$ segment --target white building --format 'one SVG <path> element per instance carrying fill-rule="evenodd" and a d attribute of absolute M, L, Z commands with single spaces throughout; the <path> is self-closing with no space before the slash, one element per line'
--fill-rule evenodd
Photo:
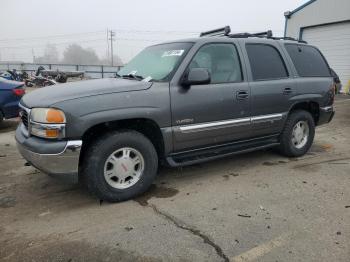
<path fill-rule="evenodd" d="M 309 44 L 317 46 L 325 56 L 330 65 L 339 76 L 344 87 L 349 91 L 350 81 L 350 0 L 311 0 L 292 11 L 285 12 L 285 36 L 291 37 L 307 41 Z"/>

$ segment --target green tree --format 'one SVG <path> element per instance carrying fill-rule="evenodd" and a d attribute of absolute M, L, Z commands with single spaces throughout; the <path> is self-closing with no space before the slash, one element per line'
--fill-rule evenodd
<path fill-rule="evenodd" d="M 68 46 L 63 53 L 63 56 L 62 63 L 69 64 L 76 64 L 85 65 L 83 64 L 90 65 L 95 65 L 100 64 L 100 61 L 95 51 L 91 48 L 86 48 L 86 49 L 81 46 L 77 44 L 73 44 L 69 46 Z"/>

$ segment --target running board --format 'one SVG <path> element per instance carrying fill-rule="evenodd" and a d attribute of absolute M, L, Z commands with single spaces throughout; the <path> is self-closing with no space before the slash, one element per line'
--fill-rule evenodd
<path fill-rule="evenodd" d="M 279 145 L 278 138 L 277 136 L 266 137 L 257 139 L 238 142 L 211 147 L 195 150 L 177 153 L 169 155 L 166 159 L 168 163 L 171 167 L 176 167 L 192 165 L 217 159 L 237 154 L 245 153 L 263 149 L 268 148 Z"/>

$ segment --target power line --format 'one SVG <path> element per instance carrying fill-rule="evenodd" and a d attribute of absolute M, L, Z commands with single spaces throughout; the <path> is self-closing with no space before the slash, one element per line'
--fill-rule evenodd
<path fill-rule="evenodd" d="M 95 34 L 100 34 L 105 33 L 105 30 L 100 30 L 98 31 L 87 32 L 77 33 L 66 34 L 52 35 L 47 36 L 29 37 L 24 38 L 4 39 L 0 39 L 0 42 L 23 41 L 34 41 L 44 39 L 51 39 L 65 37 L 65 38 L 70 37 L 78 37 Z M 120 29 L 116 29 L 118 30 L 113 30 L 114 32 L 128 34 L 170 34 L 175 35 L 194 35 L 194 34 L 198 35 L 200 31 L 178 31 L 156 30 L 136 30 Z M 282 30 L 274 30 L 272 31 L 278 32 L 282 32 Z M 260 31 L 258 30 L 247 30 L 247 28 L 246 31 Z M 236 30 L 231 31 L 236 33 Z M 241 30 L 241 31 L 245 31 L 245 30 Z"/>
<path fill-rule="evenodd" d="M 0 39 L 0 42 L 22 41 L 38 40 L 52 38 L 71 37 L 77 37 L 94 34 L 100 34 L 106 32 L 101 30 L 102 31 L 98 31 L 79 33 L 66 34 L 54 35 L 45 36 L 31 37 L 22 38 L 6 39 Z M 125 33 L 130 33 L 159 34 L 170 34 L 168 33 L 175 34 L 191 34 L 198 33 L 198 32 L 178 31 L 161 31 L 141 30 L 122 30 L 118 29 L 120 30 L 113 30 L 114 32 Z"/>
<path fill-rule="evenodd" d="M 197 31 L 174 31 L 152 30 L 129 30 L 117 29 L 119 30 L 114 30 L 115 32 L 122 33 L 131 33 L 148 34 L 199 34 L 199 32 Z"/>
<path fill-rule="evenodd" d="M 110 33 L 113 32 L 113 41 L 117 40 L 132 41 L 140 41 L 149 42 L 164 41 L 168 41 L 172 39 L 166 38 L 162 39 L 158 38 L 159 39 L 149 38 L 115 38 L 115 32 L 113 31 L 109 31 L 109 36 L 110 38 Z M 104 41 L 106 40 L 101 38 L 99 39 L 82 40 L 76 41 L 63 42 L 55 43 L 50 43 L 53 45 L 61 45 L 76 44 L 94 42 L 100 41 Z M 0 48 L 7 49 L 13 49 L 32 48 L 33 46 L 33 44 L 28 44 L 24 45 L 20 45 L 16 46 L 17 45 L 5 46 L 0 46 Z M 42 44 L 40 45 L 36 45 L 33 47 L 44 47 L 48 44 Z"/>
<path fill-rule="evenodd" d="M 76 44 L 92 42 L 103 41 L 105 41 L 105 39 L 94 39 L 90 40 L 80 41 L 76 41 L 64 42 L 51 44 L 54 45 L 63 45 Z M 31 48 L 34 46 L 32 45 L 22 45 L 18 46 L 0 46 L 0 48 L 7 49 L 14 49 Z M 33 47 L 38 47 L 42 46 L 43 47 L 47 46 L 47 44 L 44 44 L 40 45 L 36 45 Z"/>
<path fill-rule="evenodd" d="M 52 38 L 69 37 L 71 36 L 72 37 L 88 35 L 95 34 L 99 34 L 105 31 L 94 31 L 96 32 L 91 32 L 79 33 L 69 34 L 53 35 L 49 36 L 33 37 L 22 38 L 10 39 L 0 39 L 0 42 L 4 42 L 19 41 L 37 40 Z"/>

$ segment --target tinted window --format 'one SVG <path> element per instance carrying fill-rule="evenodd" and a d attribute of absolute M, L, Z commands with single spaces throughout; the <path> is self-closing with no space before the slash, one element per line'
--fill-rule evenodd
<path fill-rule="evenodd" d="M 247 44 L 246 47 L 253 77 L 254 80 L 258 80 L 279 79 L 289 77 L 283 60 L 278 50 L 272 46 L 263 44 Z"/>
<path fill-rule="evenodd" d="M 330 71 L 328 66 L 321 54 L 316 48 L 309 46 L 290 44 L 286 44 L 285 46 L 295 66 L 299 76 L 304 77 L 330 76 Z"/>
<path fill-rule="evenodd" d="M 189 68 L 206 68 L 210 72 L 211 78 L 211 83 L 217 83 L 238 82 L 242 81 L 242 75 L 239 57 L 236 49 L 234 45 L 230 44 L 209 44 L 211 45 L 206 45 L 201 48 L 194 57 L 189 66 Z"/>

